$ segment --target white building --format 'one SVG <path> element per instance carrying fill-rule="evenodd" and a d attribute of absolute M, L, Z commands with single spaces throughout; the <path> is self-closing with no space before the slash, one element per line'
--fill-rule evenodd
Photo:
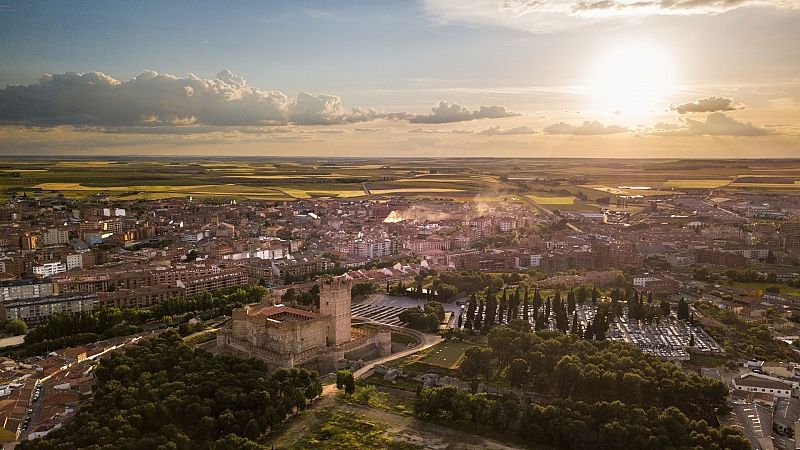
<path fill-rule="evenodd" d="M 634 277 L 633 280 L 633 285 L 636 286 L 645 287 L 648 282 L 651 282 L 660 280 L 660 278 L 651 276 L 643 276 L 641 277 Z"/>
<path fill-rule="evenodd" d="M 790 398 L 792 393 L 792 384 L 779 378 L 751 372 L 752 373 L 746 373 L 739 377 L 731 379 L 735 389 L 742 390 L 747 392 L 772 394 L 778 397 Z"/>
<path fill-rule="evenodd" d="M 34 275 L 41 277 L 49 277 L 59 273 L 67 272 L 67 266 L 65 263 L 58 261 L 55 262 L 50 262 L 42 264 L 43 265 L 33 267 L 33 271 Z"/>
<path fill-rule="evenodd" d="M 192 232 L 186 233 L 182 236 L 182 240 L 185 242 L 192 243 L 196 243 L 202 240 L 205 236 L 204 232 L 200 231 L 198 232 Z"/>

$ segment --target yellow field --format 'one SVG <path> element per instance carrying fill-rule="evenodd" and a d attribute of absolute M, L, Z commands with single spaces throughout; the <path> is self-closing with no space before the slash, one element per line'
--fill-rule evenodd
<path fill-rule="evenodd" d="M 729 179 L 686 179 L 684 180 L 669 180 L 663 183 L 663 187 L 681 188 L 688 189 L 710 189 L 724 186 L 728 184 L 733 180 Z"/>
<path fill-rule="evenodd" d="M 636 189 L 621 187 L 615 187 L 603 185 L 580 185 L 580 187 L 592 189 L 614 195 L 623 196 L 645 196 L 668 195 L 673 194 L 673 192 L 654 189 Z"/>
<path fill-rule="evenodd" d="M 571 205 L 575 203 L 576 198 L 572 196 L 540 196 L 527 194 L 526 196 L 535 202 L 541 205 Z"/>
<path fill-rule="evenodd" d="M 164 185 L 144 185 L 99 187 L 85 186 L 79 183 L 41 183 L 33 187 L 46 191 L 96 193 L 107 192 L 133 192 L 149 194 L 151 198 L 163 198 L 179 196 L 221 196 L 225 195 L 267 199 L 306 198 L 310 197 L 305 191 L 286 189 L 292 194 L 281 189 L 260 189 L 247 186 L 240 186 L 231 184 L 219 185 L 204 185 L 186 186 Z"/>
<path fill-rule="evenodd" d="M 339 191 L 335 190 L 328 190 L 322 191 L 310 190 L 306 192 L 311 196 L 318 197 L 350 198 L 364 196 L 365 194 L 363 190 L 343 190 Z"/>
<path fill-rule="evenodd" d="M 466 192 L 461 189 L 437 188 L 397 188 L 395 189 L 381 189 L 377 190 L 373 189 L 370 189 L 370 193 L 378 195 L 383 195 L 401 193 L 447 193 Z"/>
<path fill-rule="evenodd" d="M 308 192 L 302 190 L 289 188 L 280 188 L 281 191 L 294 198 L 299 198 L 303 199 L 312 197 L 307 193 Z"/>

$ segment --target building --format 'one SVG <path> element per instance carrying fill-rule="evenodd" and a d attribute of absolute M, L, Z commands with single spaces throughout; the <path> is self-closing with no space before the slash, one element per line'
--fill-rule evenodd
<path fill-rule="evenodd" d="M 100 306 L 104 307 L 127 308 L 145 308 L 153 305 L 162 303 L 171 298 L 176 297 L 183 298 L 185 291 L 179 287 L 173 286 L 146 286 L 134 289 L 117 289 L 112 292 L 101 292 L 97 294 Z"/>
<path fill-rule="evenodd" d="M 54 262 L 48 262 L 38 266 L 33 266 L 33 272 L 35 276 L 43 278 L 50 277 L 59 273 L 66 272 L 67 270 L 67 265 L 59 260 Z"/>
<path fill-rule="evenodd" d="M 53 228 L 43 233 L 41 240 L 44 245 L 56 245 L 65 244 L 69 242 L 69 234 L 68 230 Z"/>
<path fill-rule="evenodd" d="M 756 393 L 764 393 L 771 394 L 778 397 L 790 398 L 792 393 L 792 385 L 788 382 L 782 380 L 778 378 L 750 372 L 752 373 L 746 373 L 741 376 L 732 379 L 733 387 L 736 389 Z"/>
<path fill-rule="evenodd" d="M 53 283 L 49 280 L 12 280 L 14 281 L 0 282 L 0 301 L 4 302 L 8 301 L 30 299 L 46 297 L 54 294 Z"/>
<path fill-rule="evenodd" d="M 678 291 L 680 287 L 680 283 L 675 280 L 662 277 L 645 276 L 641 277 L 633 277 L 633 283 L 634 287 L 644 291 L 656 293 L 673 293 Z"/>
<path fill-rule="evenodd" d="M 77 268 L 83 268 L 83 255 L 78 253 L 79 254 L 68 254 L 66 257 L 66 265 L 68 271 Z"/>
<path fill-rule="evenodd" d="M 98 307 L 98 296 L 94 293 L 87 293 L 85 294 L 72 294 L 42 298 L 35 298 L 11 301 L 0 303 L 0 318 L 7 320 L 11 320 L 20 319 L 31 325 L 35 325 L 40 323 L 50 315 L 58 313 L 77 313 L 83 311 L 90 311 Z"/>
<path fill-rule="evenodd" d="M 320 283 L 320 311 L 314 312 L 275 303 L 277 296 L 264 299 L 258 306 L 247 306 L 233 311 L 231 328 L 218 331 L 217 339 L 217 352 L 261 359 L 274 368 L 283 367 L 308 366 L 321 370 L 334 370 L 340 366 L 339 361 L 346 359 L 363 359 L 391 354 L 391 333 L 388 329 L 372 330 L 351 327 L 351 281 L 342 277 L 324 279 Z"/>

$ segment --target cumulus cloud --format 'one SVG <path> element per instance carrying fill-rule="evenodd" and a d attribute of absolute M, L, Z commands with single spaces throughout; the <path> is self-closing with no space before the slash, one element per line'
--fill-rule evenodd
<path fill-rule="evenodd" d="M 800 7 L 798 0 L 501 0 L 423 0 L 426 9 L 434 20 L 443 23 L 462 22 L 502 26 L 537 33 L 546 33 L 579 28 L 606 21 L 655 15 L 663 15 L 716 14 L 742 7 L 755 7 L 793 9 Z"/>
<path fill-rule="evenodd" d="M 458 104 L 441 102 L 428 114 L 414 115 L 407 112 L 381 112 L 367 108 L 346 109 L 338 96 L 302 92 L 293 98 L 280 92 L 264 90 L 252 86 L 241 76 L 226 70 L 211 78 L 201 78 L 191 74 L 185 77 L 146 71 L 127 81 L 121 81 L 99 72 L 83 73 L 70 72 L 42 76 L 38 82 L 25 86 L 8 86 L 0 91 L 0 124 L 17 124 L 37 126 L 71 125 L 85 127 L 143 127 L 137 131 L 142 133 L 159 128 L 193 127 L 200 132 L 207 131 L 209 127 L 297 125 L 324 125 L 366 122 L 379 119 L 410 121 L 416 123 L 444 123 L 486 118 L 510 117 L 515 115 L 501 106 L 483 106 L 474 112 Z"/>
<path fill-rule="evenodd" d="M 535 134 L 538 132 L 532 128 L 526 126 L 522 126 L 510 128 L 503 128 L 498 125 L 489 128 L 479 133 L 482 135 L 496 136 L 505 135 L 516 135 Z"/>
<path fill-rule="evenodd" d="M 553 134 L 589 135 L 603 135 L 623 133 L 630 131 L 629 129 L 621 126 L 613 125 L 606 126 L 597 121 L 585 121 L 582 125 L 578 126 L 573 125 L 563 122 L 553 124 L 543 129 L 544 133 Z"/>
<path fill-rule="evenodd" d="M 732 99 L 724 97 L 712 96 L 711 97 L 703 98 L 693 102 L 690 102 L 677 105 L 671 105 L 669 109 L 676 111 L 680 114 L 693 113 L 706 113 L 742 109 L 743 107 L 734 103 Z"/>
<path fill-rule="evenodd" d="M 428 114 L 413 114 L 406 112 L 382 112 L 369 108 L 345 108 L 338 96 L 302 92 L 293 98 L 280 92 L 263 90 L 249 85 L 243 77 L 226 70 L 210 78 L 204 79 L 191 74 L 184 78 L 152 71 L 146 71 L 127 81 L 121 81 L 99 72 L 83 73 L 70 72 L 42 76 L 38 82 L 25 86 L 8 86 L 0 91 L 0 124 L 17 124 L 39 126 L 72 125 L 83 127 L 99 127 L 92 130 L 115 127 L 142 127 L 135 131 L 142 133 L 159 128 L 173 130 L 180 126 L 206 133 L 209 127 L 235 126 L 318 125 L 357 123 L 381 119 L 408 121 L 414 123 L 440 124 L 486 118 L 499 118 L 517 116 L 501 106 L 482 106 L 475 111 L 458 104 L 442 101 Z"/>
<path fill-rule="evenodd" d="M 701 136 L 705 135 L 710 136 L 764 136 L 772 133 L 768 129 L 756 126 L 751 123 L 738 121 L 728 116 L 721 112 L 714 112 L 707 117 L 704 121 L 687 118 L 683 120 L 685 126 L 677 128 L 661 128 L 652 134 L 667 136 Z"/>
<path fill-rule="evenodd" d="M 505 107 L 499 106 L 482 106 L 477 110 L 470 110 L 465 106 L 456 103 L 452 103 L 445 101 L 440 101 L 437 105 L 432 108 L 431 113 L 413 115 L 408 118 L 411 123 L 430 124 L 439 124 L 468 121 L 477 119 L 494 118 L 502 118 L 518 116 L 519 114 L 507 111 Z"/>

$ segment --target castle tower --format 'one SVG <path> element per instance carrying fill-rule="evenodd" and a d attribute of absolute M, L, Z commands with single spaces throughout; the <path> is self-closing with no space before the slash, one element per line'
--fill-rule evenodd
<path fill-rule="evenodd" d="M 351 341 L 351 289 L 352 285 L 351 281 L 346 279 L 337 277 L 338 278 L 328 278 L 320 280 L 319 284 L 320 288 L 320 315 L 328 317 L 327 334 L 327 345 L 337 345 Z"/>

